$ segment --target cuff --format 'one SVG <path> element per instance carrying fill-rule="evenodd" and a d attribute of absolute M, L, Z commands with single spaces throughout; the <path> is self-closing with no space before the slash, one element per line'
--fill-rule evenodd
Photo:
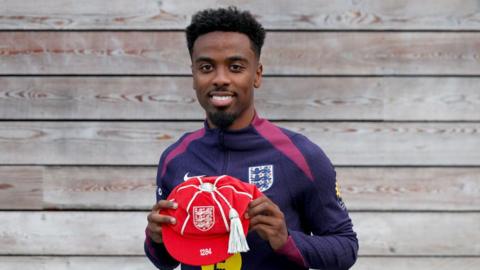
<path fill-rule="evenodd" d="M 147 229 L 145 232 L 146 236 L 144 244 L 145 253 L 150 260 L 157 268 L 162 269 L 173 269 L 178 266 L 179 263 L 173 258 L 171 257 L 166 249 L 164 244 L 160 244 L 153 241 L 149 235 Z"/>
<path fill-rule="evenodd" d="M 291 235 L 289 235 L 286 243 L 280 248 L 274 251 L 276 252 L 276 253 L 284 255 L 294 262 L 300 265 L 308 268 L 308 266 L 304 258 L 297 247 Z"/>

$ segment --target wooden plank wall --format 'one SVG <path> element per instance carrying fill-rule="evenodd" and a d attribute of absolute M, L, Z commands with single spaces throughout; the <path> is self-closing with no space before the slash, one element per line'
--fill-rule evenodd
<path fill-rule="evenodd" d="M 182 31 L 193 12 L 208 7 L 235 5 L 252 11 L 268 30 L 263 59 L 266 76 L 264 86 L 255 93 L 259 114 L 284 126 L 303 133 L 322 146 L 337 167 L 339 182 L 360 239 L 360 257 L 354 269 L 450 269 L 478 269 L 480 258 L 480 8 L 478 0 L 338 0 L 193 1 L 179 0 L 83 0 L 0 0 L 0 269 L 154 269 L 143 256 L 142 243 L 147 211 L 154 202 L 156 164 L 162 150 L 184 132 L 202 125 L 203 114 L 196 102 L 189 75 L 189 61 Z"/>

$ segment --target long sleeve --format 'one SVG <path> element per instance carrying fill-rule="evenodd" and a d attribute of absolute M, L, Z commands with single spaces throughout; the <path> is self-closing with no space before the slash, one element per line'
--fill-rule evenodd
<path fill-rule="evenodd" d="M 313 179 L 303 182 L 301 187 L 291 187 L 297 188 L 298 192 L 296 196 L 297 205 L 302 209 L 302 223 L 303 231 L 293 230 L 288 230 L 296 246 L 300 252 L 306 265 L 311 268 L 320 269 L 349 269 L 355 262 L 357 257 L 358 247 L 358 242 L 356 234 L 353 230 L 353 226 L 346 207 L 341 198 L 337 184 L 336 173 L 330 161 L 319 147 L 305 139 L 297 144 L 302 151 L 312 171 Z"/>
<path fill-rule="evenodd" d="M 144 250 L 146 255 L 153 264 L 159 269 L 166 270 L 170 270 L 176 268 L 180 263 L 173 258 L 172 258 L 168 252 L 163 244 L 159 244 L 154 242 L 150 237 L 147 230 L 145 231 L 146 237 L 144 243 Z M 167 151 L 162 154 L 158 168 L 157 173 L 157 185 L 156 200 L 157 202 L 162 199 L 167 199 L 168 193 L 162 182 L 162 175 L 161 175 Z"/>
<path fill-rule="evenodd" d="M 145 253 L 149 259 L 158 269 L 167 270 L 171 270 L 176 268 L 180 263 L 170 256 L 166 249 L 164 245 L 155 243 L 147 234 L 144 245 Z"/>

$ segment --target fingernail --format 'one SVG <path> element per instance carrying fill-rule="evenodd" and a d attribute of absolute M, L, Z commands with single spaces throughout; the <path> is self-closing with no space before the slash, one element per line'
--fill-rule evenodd
<path fill-rule="evenodd" d="M 245 213 L 244 217 L 247 219 L 249 219 L 249 217 L 248 213 Z"/>
<path fill-rule="evenodd" d="M 177 209 L 178 208 L 178 204 L 177 203 L 173 203 L 172 207 L 173 209 Z"/>
<path fill-rule="evenodd" d="M 176 223 L 176 219 L 175 218 L 171 218 L 170 220 L 171 224 L 175 224 Z"/>

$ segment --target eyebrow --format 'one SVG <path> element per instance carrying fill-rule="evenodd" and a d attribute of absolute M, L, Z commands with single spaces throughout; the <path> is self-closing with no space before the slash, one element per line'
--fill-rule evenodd
<path fill-rule="evenodd" d="M 248 62 L 248 59 L 242 56 L 236 55 L 226 58 L 228 59 L 226 60 L 233 61 L 241 61 Z M 201 56 L 195 59 L 195 63 L 202 62 L 213 62 L 214 60 L 212 58 L 204 56 Z"/>
<path fill-rule="evenodd" d="M 233 56 L 226 58 L 231 61 L 241 61 L 248 62 L 247 58 L 246 58 L 242 56 Z"/>
<path fill-rule="evenodd" d="M 201 56 L 195 59 L 195 63 L 202 62 L 212 62 L 213 60 L 214 59 L 207 57 Z"/>

